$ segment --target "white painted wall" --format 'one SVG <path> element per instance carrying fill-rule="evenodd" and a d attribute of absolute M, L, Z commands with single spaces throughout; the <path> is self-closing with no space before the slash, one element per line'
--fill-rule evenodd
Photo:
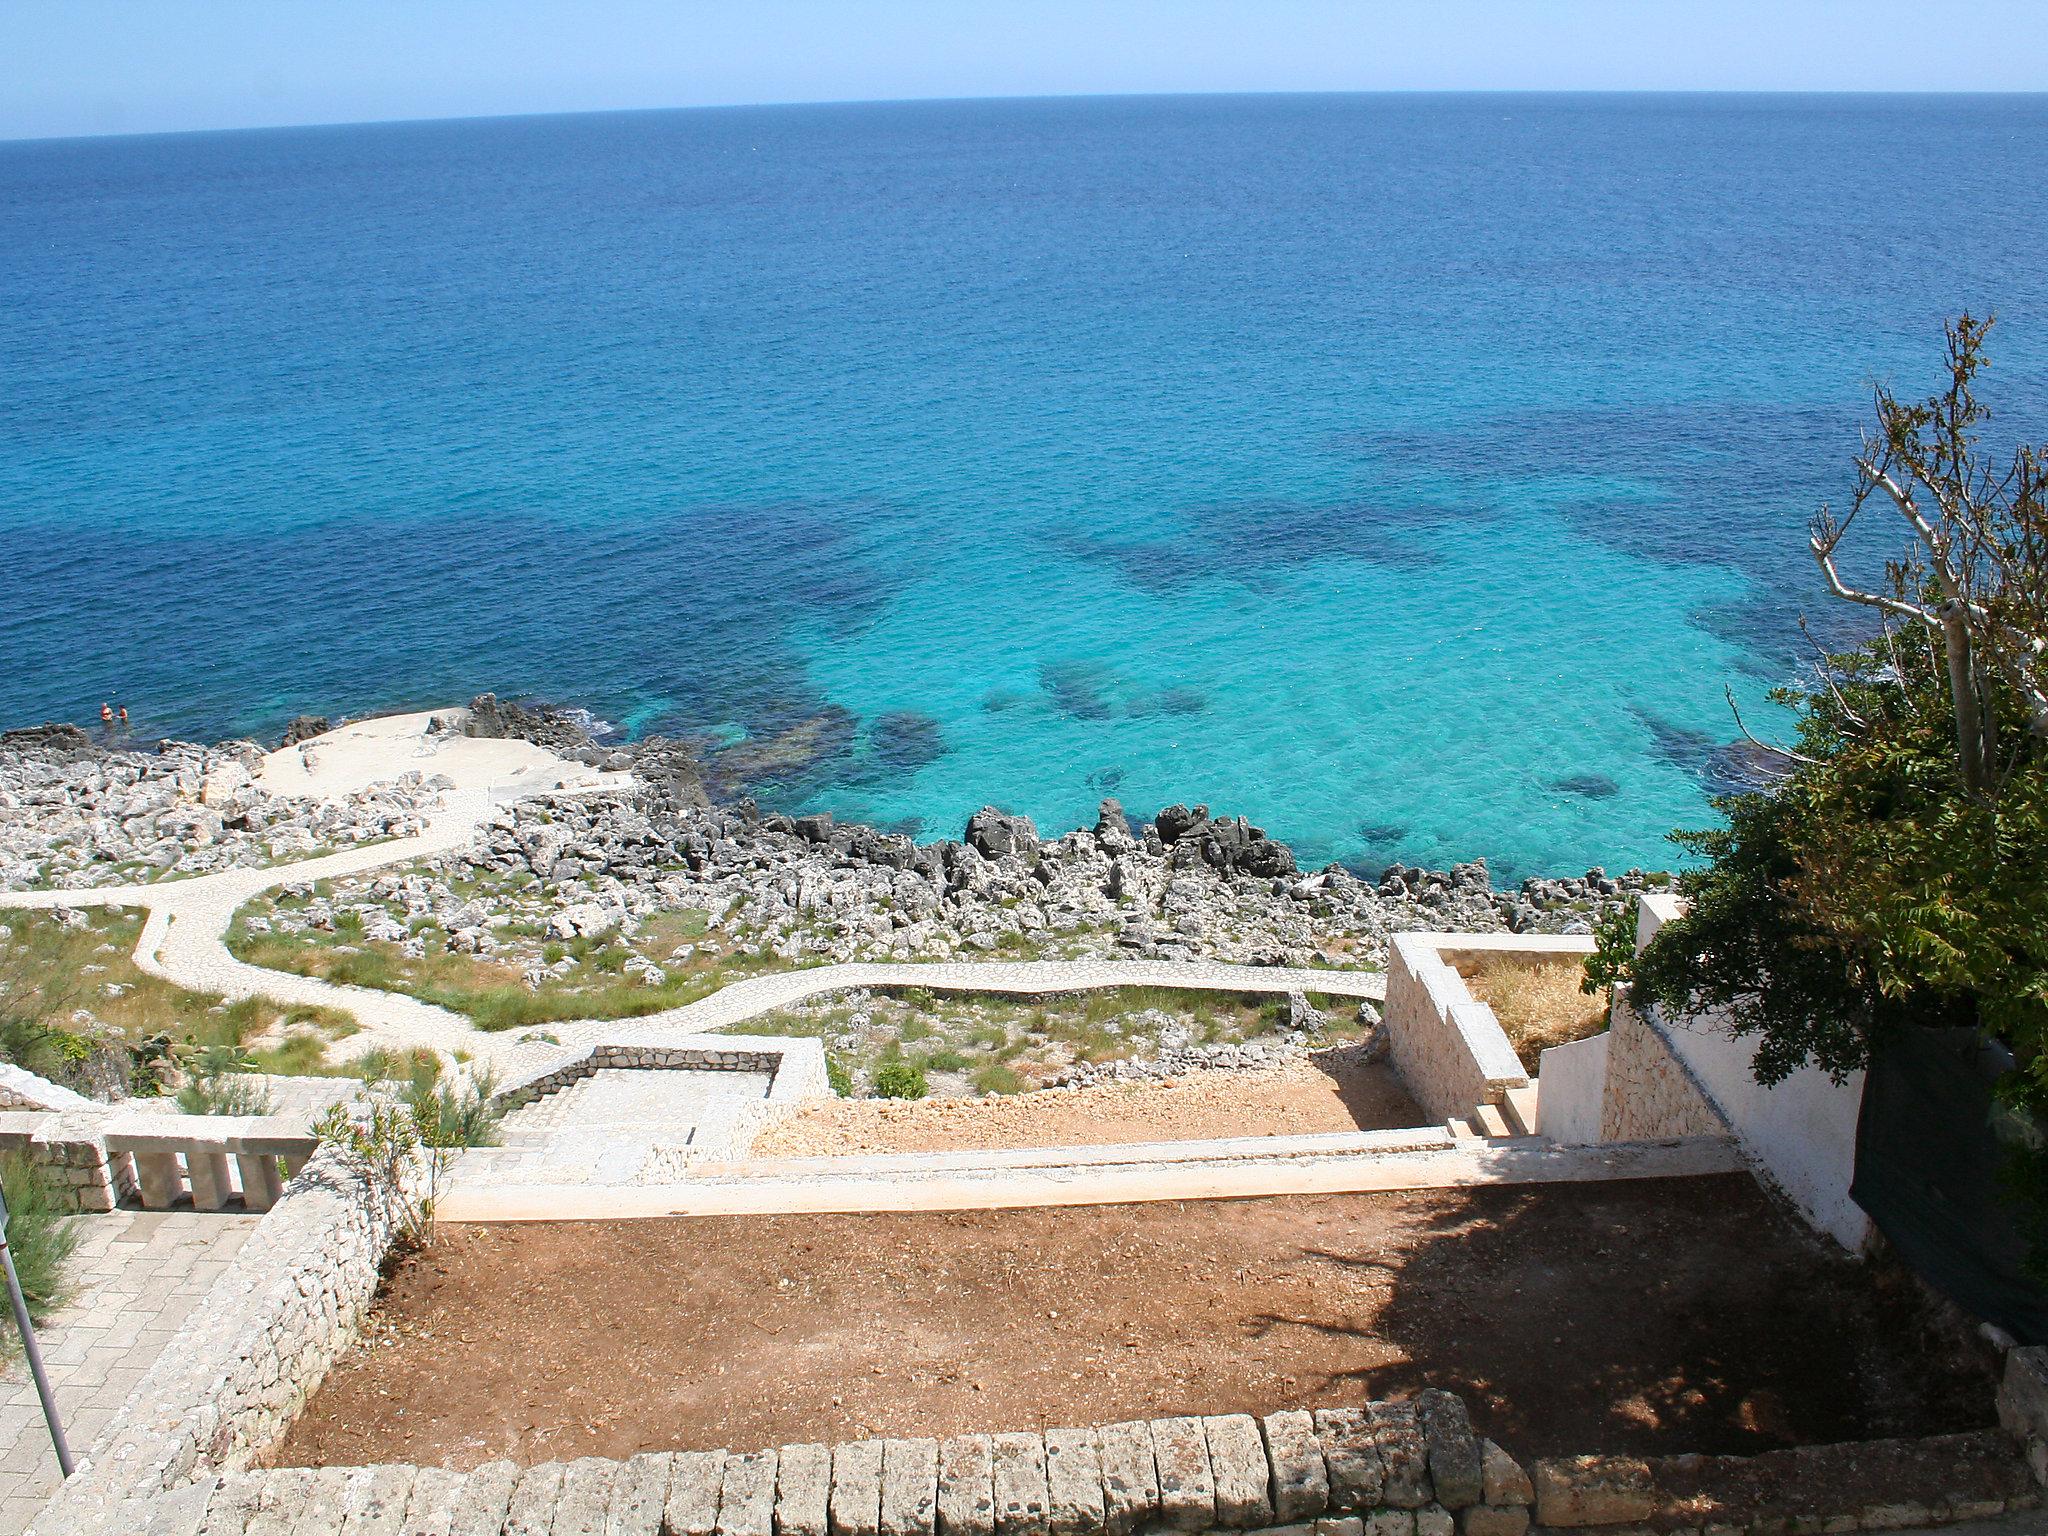
<path fill-rule="evenodd" d="M 1756 1083 L 1750 1069 L 1756 1042 L 1733 1035 L 1724 1019 L 1714 1014 L 1691 1015 L 1675 1024 L 1651 1012 L 1645 1021 L 1658 1031 L 1727 1121 L 1752 1164 L 1787 1195 L 1813 1225 L 1854 1251 L 1860 1251 L 1872 1233 L 1870 1220 L 1848 1194 L 1854 1173 L 1856 1133 L 1865 1077 L 1858 1071 L 1839 1084 L 1818 1068 L 1806 1067 L 1771 1089 Z M 1684 909 L 1675 896 L 1644 896 L 1637 935 L 1638 949 Z M 1542 1077 L 1543 1112 L 1547 1114 L 1550 1091 L 1548 1052 Z"/>
<path fill-rule="evenodd" d="M 1539 1064 L 1538 1133 L 1561 1145 L 1590 1145 L 1600 1141 L 1603 1097 L 1608 1061 L 1609 1034 L 1604 1033 L 1542 1051 Z"/>

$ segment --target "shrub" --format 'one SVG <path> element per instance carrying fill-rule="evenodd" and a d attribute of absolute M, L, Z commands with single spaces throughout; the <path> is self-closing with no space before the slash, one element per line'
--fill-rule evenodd
<path fill-rule="evenodd" d="M 69 1214 L 53 1180 L 39 1165 L 19 1151 L 0 1155 L 0 1182 L 8 1209 L 7 1240 L 31 1318 L 39 1322 L 63 1301 L 67 1285 L 66 1267 L 78 1240 L 77 1220 Z M 0 1310 L 6 1336 L 18 1347 L 10 1308 Z"/>
<path fill-rule="evenodd" d="M 924 1068 L 920 1065 L 906 1061 L 897 1060 L 884 1063 L 877 1071 L 874 1078 L 874 1088 L 877 1096 L 896 1099 L 918 1099 L 927 1096 L 930 1091 Z"/>
<path fill-rule="evenodd" d="M 842 1098 L 853 1097 L 854 1087 L 848 1068 L 836 1057 L 829 1054 L 826 1057 L 826 1071 L 828 1084 L 835 1095 Z"/>

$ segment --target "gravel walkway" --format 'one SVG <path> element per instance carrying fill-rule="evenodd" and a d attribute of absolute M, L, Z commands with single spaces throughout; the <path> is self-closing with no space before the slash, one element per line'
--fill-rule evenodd
<path fill-rule="evenodd" d="M 334 1046 L 337 1057 L 351 1058 L 374 1048 L 464 1050 L 480 1062 L 512 1072 L 556 1048 L 478 1030 L 464 1015 L 396 993 L 353 987 L 251 965 L 230 954 L 223 940 L 235 913 L 255 895 L 282 884 L 353 874 L 446 852 L 467 842 L 495 805 L 519 797 L 520 791 L 449 790 L 422 834 L 294 863 L 163 883 L 89 889 L 0 893 L 0 907 L 131 906 L 149 910 L 134 956 L 138 968 L 191 990 L 337 1009 L 354 1016 L 361 1029 Z M 652 1026 L 692 1034 L 720 1030 L 817 995 L 849 988 L 918 986 L 934 990 L 1032 995 L 1145 985 L 1269 994 L 1313 991 L 1336 996 L 1383 999 L 1382 973 L 1137 959 L 1124 961 L 1065 961 L 854 963 L 795 970 L 743 980 L 695 1003 L 631 1021 L 636 1029 Z M 591 1020 L 556 1024 L 549 1031 L 563 1046 L 594 1040 L 623 1021 Z"/>

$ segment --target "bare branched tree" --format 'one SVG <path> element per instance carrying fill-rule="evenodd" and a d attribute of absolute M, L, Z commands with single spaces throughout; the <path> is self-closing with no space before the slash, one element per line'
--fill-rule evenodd
<path fill-rule="evenodd" d="M 1880 431 L 1866 439 L 1857 460 L 1858 485 L 1848 514 L 1838 518 L 1825 505 L 1813 521 L 1809 546 L 1832 592 L 1924 634 L 1941 649 L 1953 709 L 1958 767 L 1970 794 L 1988 798 L 1996 794 L 1999 716 L 1995 691 L 2001 684 L 2017 702 L 2027 731 L 2048 737 L 2048 498 L 2044 498 L 2044 450 L 2021 446 L 2008 466 L 1995 466 L 1979 454 L 1977 430 L 1990 414 L 1974 395 L 1973 379 L 1984 363 L 1983 340 L 1993 322 L 1964 316 L 1946 328 L 1949 387 L 1924 402 L 1901 403 L 1887 387 L 1874 392 Z M 1839 573 L 1835 554 L 1858 516 L 1874 499 L 1890 506 L 1911 530 L 1907 554 L 1887 563 L 1885 590 L 1852 588 Z"/>

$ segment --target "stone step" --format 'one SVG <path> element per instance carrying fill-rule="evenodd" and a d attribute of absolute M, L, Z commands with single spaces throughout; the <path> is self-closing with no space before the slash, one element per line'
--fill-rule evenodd
<path fill-rule="evenodd" d="M 1480 1134 L 1489 1138 L 1506 1138 L 1514 1133 L 1499 1108 L 1491 1104 L 1482 1104 L 1477 1107 L 1473 1119 Z"/>
<path fill-rule="evenodd" d="M 1538 1135 L 1539 1082 L 1532 1082 L 1525 1087 L 1509 1088 L 1505 1093 L 1503 1106 L 1508 1123 L 1517 1135 Z"/>

